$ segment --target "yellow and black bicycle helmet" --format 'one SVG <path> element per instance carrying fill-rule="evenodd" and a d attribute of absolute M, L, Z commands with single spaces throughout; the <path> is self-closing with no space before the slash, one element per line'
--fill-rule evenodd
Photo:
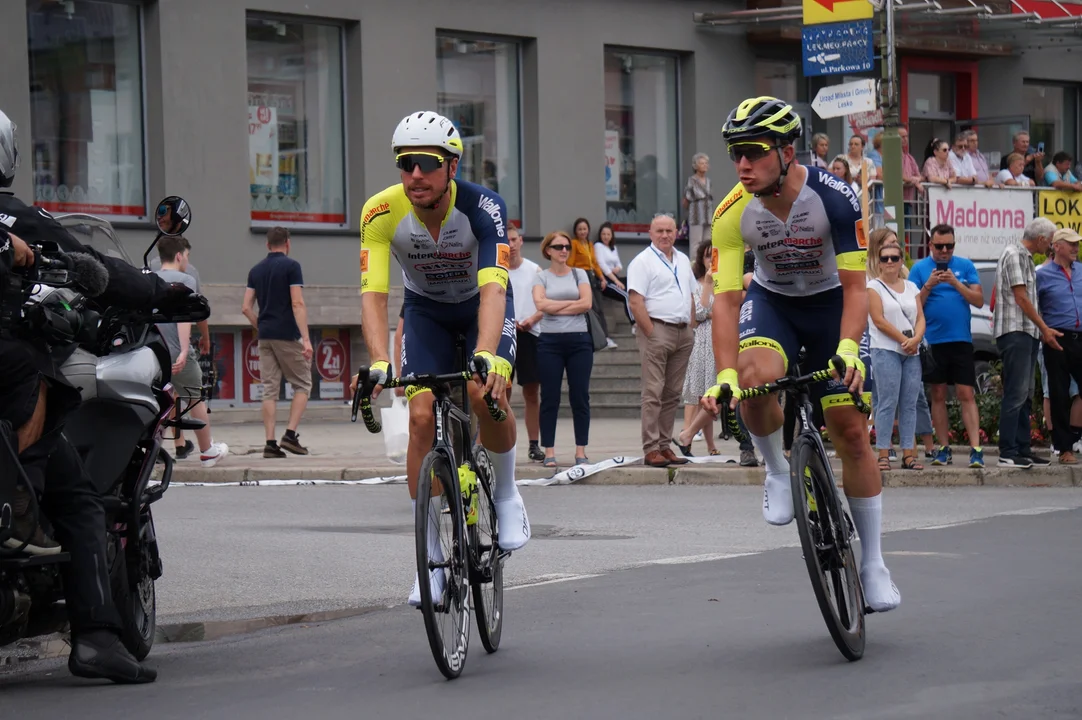
<path fill-rule="evenodd" d="M 770 137 L 787 144 L 800 137 L 802 133 L 802 120 L 789 104 L 772 96 L 761 96 L 744 100 L 730 113 L 722 129 L 722 134 L 727 143 L 731 143 L 753 138 Z"/>

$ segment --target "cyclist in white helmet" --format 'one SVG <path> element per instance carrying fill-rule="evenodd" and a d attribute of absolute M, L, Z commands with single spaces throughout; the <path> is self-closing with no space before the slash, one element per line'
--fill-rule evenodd
<path fill-rule="evenodd" d="M 487 384 L 469 383 L 470 400 L 479 420 L 480 438 L 492 461 L 500 548 L 513 551 L 524 546 L 531 536 L 524 504 L 515 484 L 516 425 L 504 391 L 512 373 L 516 338 L 512 292 L 508 282 L 510 249 L 506 236 L 506 204 L 498 194 L 482 186 L 454 179 L 464 147 L 459 132 L 448 119 L 430 110 L 407 115 L 395 130 L 391 145 L 402 180 L 370 198 L 364 206 L 361 221 L 361 258 L 362 326 L 370 357 L 375 399 L 388 379 L 389 363 L 387 314 L 391 254 L 401 267 L 404 290 L 401 375 L 455 372 L 455 335 L 464 334 L 474 355 L 488 364 Z M 432 395 L 427 390 L 409 388 L 410 436 L 407 457 L 407 479 L 416 511 L 418 469 L 432 445 L 435 430 Z M 504 422 L 495 422 L 484 409 L 483 393 L 488 392 L 509 415 Z M 431 580 L 433 597 L 440 597 L 444 584 L 443 570 L 433 570 Z M 431 555 L 441 554 L 437 532 L 429 532 Z M 420 606 L 420 587 L 416 581 L 409 599 L 410 605 Z M 421 506 L 433 523 L 439 511 Z M 428 501 L 438 507 L 439 497 Z"/>

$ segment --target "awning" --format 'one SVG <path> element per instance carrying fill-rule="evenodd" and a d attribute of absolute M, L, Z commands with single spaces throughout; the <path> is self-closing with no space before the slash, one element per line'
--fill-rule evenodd
<path fill-rule="evenodd" d="M 1011 55 L 1027 50 L 1053 50 L 1082 46 L 1082 0 L 917 0 L 895 0 L 896 49 L 974 55 Z M 801 0 L 749 0 L 749 9 L 715 13 L 695 13 L 694 20 L 700 26 L 722 32 L 742 32 L 761 40 L 790 40 L 799 43 L 803 17 Z M 835 0 L 814 0 L 829 10 Z"/>

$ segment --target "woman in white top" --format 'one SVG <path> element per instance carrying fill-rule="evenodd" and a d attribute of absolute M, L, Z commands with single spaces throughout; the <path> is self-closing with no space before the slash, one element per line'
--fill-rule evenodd
<path fill-rule="evenodd" d="M 861 192 L 861 188 L 858 184 L 854 182 L 850 173 L 850 168 L 846 156 L 842 155 L 838 155 L 832 161 L 829 171 L 836 176 L 844 180 L 859 198 Z"/>
<path fill-rule="evenodd" d="M 861 135 L 854 135 L 849 139 L 848 148 L 848 153 L 845 157 L 850 169 L 851 181 L 859 186 L 863 186 L 861 175 L 866 174 L 867 183 L 870 183 L 877 178 L 877 171 L 873 160 L 864 156 L 865 140 Z"/>
<path fill-rule="evenodd" d="M 1007 157 L 1008 167 L 1000 171 L 996 177 L 996 183 L 1005 186 L 1017 186 L 1022 187 L 1033 186 L 1034 182 L 1028 176 L 1024 175 L 1024 170 L 1026 163 L 1025 157 L 1020 153 L 1012 153 Z"/>
<path fill-rule="evenodd" d="M 604 222 L 598 230 L 598 239 L 594 246 L 595 256 L 600 267 L 608 282 L 602 292 L 604 296 L 617 300 L 623 305 L 627 318 L 634 328 L 635 322 L 630 310 L 628 295 L 626 289 L 626 278 L 621 276 L 623 269 L 616 243 L 612 223 Z"/>
<path fill-rule="evenodd" d="M 925 329 L 925 320 L 916 285 L 900 276 L 905 259 L 893 232 L 887 229 L 877 229 L 869 239 L 869 245 L 880 247 L 878 257 L 868 256 L 868 266 L 869 330 L 871 345 L 871 358 L 875 379 L 875 406 L 876 446 L 879 452 L 879 466 L 881 470 L 890 470 L 889 454 L 896 411 L 898 416 L 898 432 L 903 453 L 902 469 L 923 470 L 915 454 L 917 406 L 922 374 L 919 350 Z M 895 237 L 892 243 L 887 236 Z"/>

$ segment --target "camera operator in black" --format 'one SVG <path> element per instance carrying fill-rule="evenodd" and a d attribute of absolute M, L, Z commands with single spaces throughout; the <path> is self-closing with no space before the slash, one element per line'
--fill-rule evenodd
<path fill-rule="evenodd" d="M 60 377 L 47 350 L 5 332 L 0 340 L 0 421 L 14 430 L 18 460 L 41 498 L 41 509 L 49 519 L 61 544 L 72 559 L 64 565 L 63 583 L 72 636 L 68 667 L 75 676 L 107 679 L 119 683 L 143 683 L 155 680 L 156 671 L 137 662 L 120 642 L 121 621 L 112 599 L 106 559 L 106 529 L 103 503 L 77 452 L 63 434 L 64 419 L 80 402 L 79 392 Z M 114 304 L 127 307 L 168 307 L 191 294 L 189 288 L 177 289 L 118 260 L 101 255 L 79 243 L 44 210 L 26 205 L 9 193 L 0 193 L 0 287 L 7 289 L 10 272 L 34 265 L 34 256 L 26 244 L 47 241 L 56 242 L 64 251 L 89 253 L 102 262 L 110 273 L 108 289 L 95 300 L 104 307 Z M 0 111 L 0 189 L 12 184 L 18 159 L 14 124 Z M 15 521 L 15 548 L 30 539 L 39 551 L 54 553 L 58 551 L 27 516 L 28 506 Z M 23 504 L 17 496 L 15 511 Z"/>

